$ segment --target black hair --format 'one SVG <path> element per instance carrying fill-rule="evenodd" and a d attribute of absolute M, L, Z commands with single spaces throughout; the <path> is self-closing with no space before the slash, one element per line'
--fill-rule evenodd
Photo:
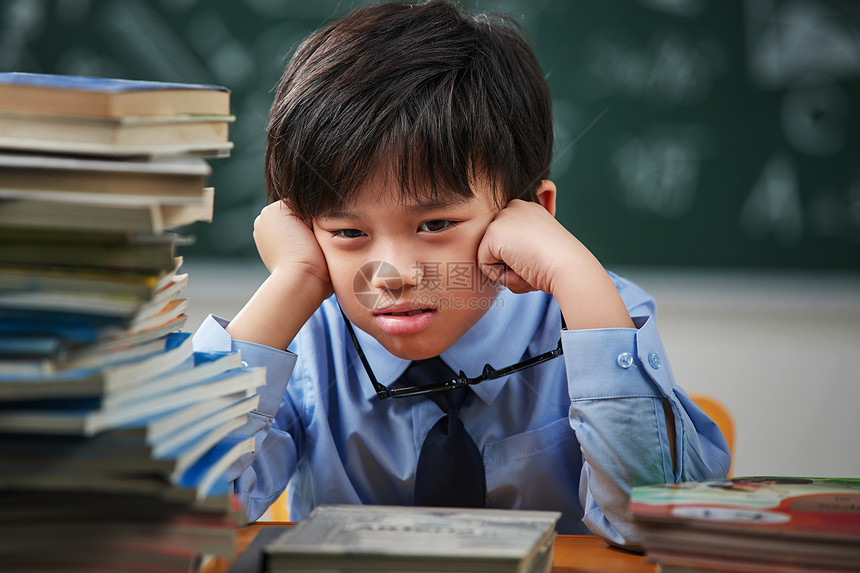
<path fill-rule="evenodd" d="M 533 200 L 540 181 L 548 177 L 553 145 L 551 101 L 544 74 L 521 28 L 504 16 L 470 15 L 449 1 L 433 0 L 419 4 L 393 2 L 362 8 L 312 34 L 296 49 L 278 86 L 269 121 L 266 158 L 266 181 L 270 200 L 286 200 L 305 221 L 344 207 L 381 166 L 390 169 L 405 196 L 416 200 L 473 195 L 472 185 L 481 176 L 490 182 L 500 206 L 515 198 Z"/>

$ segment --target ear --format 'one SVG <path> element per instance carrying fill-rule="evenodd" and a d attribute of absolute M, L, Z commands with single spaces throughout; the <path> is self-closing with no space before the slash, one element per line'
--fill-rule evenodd
<path fill-rule="evenodd" d="M 542 206 L 554 217 L 556 213 L 556 205 L 557 189 L 554 183 L 549 180 L 542 180 L 536 190 L 537 199 Z"/>

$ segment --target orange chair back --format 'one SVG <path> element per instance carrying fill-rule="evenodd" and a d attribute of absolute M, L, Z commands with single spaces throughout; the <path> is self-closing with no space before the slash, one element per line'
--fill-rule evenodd
<path fill-rule="evenodd" d="M 728 444 L 731 453 L 733 454 L 734 450 L 734 423 L 731 415 L 726 407 L 719 401 L 711 396 L 703 394 L 691 394 L 690 398 L 715 422 L 722 432 Z M 729 475 L 731 475 L 731 466 L 729 470 Z"/>

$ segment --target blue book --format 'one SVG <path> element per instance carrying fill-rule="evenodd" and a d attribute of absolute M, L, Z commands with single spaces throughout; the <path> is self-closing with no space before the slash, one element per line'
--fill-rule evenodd
<path fill-rule="evenodd" d="M 66 434 L 92 436 L 108 430 L 144 426 L 156 421 L 159 416 L 175 416 L 179 425 L 190 422 L 198 417 L 195 411 L 201 403 L 221 397 L 229 397 L 234 401 L 257 394 L 260 387 L 265 385 L 265 367 L 235 368 L 180 389 L 156 394 L 145 398 L 103 405 L 100 400 L 62 400 L 23 402 L 0 402 L 0 432 L 17 433 Z"/>
<path fill-rule="evenodd" d="M 163 348 L 143 356 L 137 356 L 125 361 L 100 367 L 62 370 L 55 373 L 22 375 L 14 373 L 0 372 L 0 400 L 5 400 L 11 403 L 34 400 L 80 397 L 102 396 L 132 387 L 183 365 L 193 355 L 191 333 L 180 332 L 168 334 L 165 338 Z M 186 365 L 191 368 L 193 362 Z"/>
<path fill-rule="evenodd" d="M 79 76 L 11 72 L 0 74 L 0 111 L 106 118 L 118 118 L 131 116 L 229 115 L 230 90 L 222 86 Z"/>
<path fill-rule="evenodd" d="M 178 480 L 177 485 L 182 488 L 187 488 L 196 492 L 197 500 L 202 500 L 213 494 L 217 495 L 224 484 L 224 475 L 227 469 L 242 456 L 252 453 L 254 449 L 254 437 L 237 434 L 231 434 L 224 437 L 184 472 Z"/>

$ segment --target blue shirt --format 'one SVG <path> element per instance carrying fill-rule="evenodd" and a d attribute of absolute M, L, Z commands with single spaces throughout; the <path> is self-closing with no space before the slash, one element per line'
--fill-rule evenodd
<path fill-rule="evenodd" d="M 488 507 L 562 511 L 559 533 L 596 533 L 615 545 L 633 545 L 639 541 L 627 513 L 628 494 L 633 485 L 726 477 L 730 461 L 727 444 L 716 425 L 676 386 L 655 325 L 653 299 L 633 283 L 611 275 L 637 328 L 562 331 L 558 306 L 551 296 L 541 292 L 516 295 L 504 289 L 481 320 L 440 357 L 455 371 L 477 376 L 487 362 L 497 369 L 554 348 L 561 336 L 564 356 L 507 377 L 472 386 L 475 395 L 459 414 L 483 455 L 486 470 Z M 332 296 L 312 316 L 286 351 L 229 339 L 223 320 L 210 316 L 194 336 L 196 350 L 241 350 L 245 363 L 267 366 L 267 382 L 260 405 L 241 432 L 257 435 L 256 457 L 242 459 L 230 471 L 250 519 L 258 518 L 289 484 L 290 518 L 301 520 L 319 503 L 412 505 L 414 469 L 423 440 L 442 413 L 426 396 L 379 401 L 350 341 L 336 300 Z M 410 362 L 393 356 L 368 334 L 355 330 L 377 379 L 387 387 L 403 373 Z M 670 406 L 676 433 L 676 466 L 674 470 L 663 403 Z"/>

